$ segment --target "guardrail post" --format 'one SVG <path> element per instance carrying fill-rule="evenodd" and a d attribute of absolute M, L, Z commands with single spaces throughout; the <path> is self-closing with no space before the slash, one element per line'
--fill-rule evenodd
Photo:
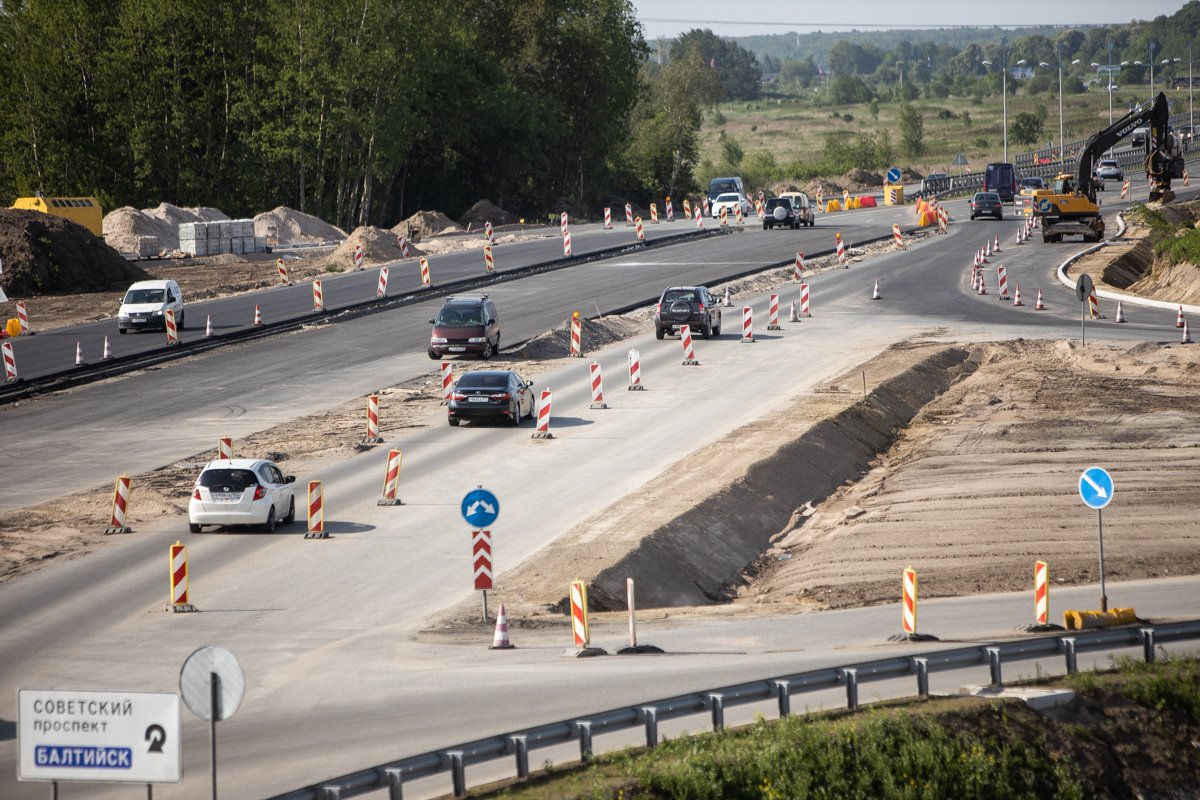
<path fill-rule="evenodd" d="M 450 763 L 452 779 L 453 794 L 455 798 L 467 798 L 467 792 L 465 774 L 464 757 L 461 751 L 447 752 L 446 755 Z"/>
<path fill-rule="evenodd" d="M 789 681 L 783 680 L 778 680 L 773 682 L 774 687 L 777 695 L 779 714 L 780 718 L 789 716 L 791 712 L 790 707 L 790 685 Z"/>
<path fill-rule="evenodd" d="M 654 748 L 658 742 L 657 719 L 657 711 L 655 707 L 645 707 L 641 709 L 644 716 L 645 736 L 646 748 Z"/>
<path fill-rule="evenodd" d="M 858 686 L 856 669 L 852 668 L 846 668 L 841 670 L 846 683 L 847 708 L 852 711 L 858 709 Z"/>
<path fill-rule="evenodd" d="M 710 707 L 713 731 L 724 731 L 724 714 L 723 695 L 714 693 L 705 695 Z"/>
<path fill-rule="evenodd" d="M 989 647 L 986 650 L 991 680 L 991 687 L 995 689 L 1003 688 L 1001 660 L 1001 656 L 999 648 Z"/>
<path fill-rule="evenodd" d="M 529 775 L 528 740 L 526 736 L 522 735 L 510 736 L 510 742 L 513 744 L 517 776 L 520 779 L 527 779 Z"/>
<path fill-rule="evenodd" d="M 585 762 L 589 761 L 593 754 L 592 749 L 592 734 L 590 721 L 577 721 L 575 724 L 579 735 L 580 751 L 580 758 L 581 762 Z"/>
<path fill-rule="evenodd" d="M 1155 660 L 1155 653 L 1154 628 L 1144 628 L 1139 631 L 1142 642 L 1144 662 L 1152 664 Z"/>
<path fill-rule="evenodd" d="M 402 771 L 400 768 L 388 768 L 384 770 L 385 779 L 388 789 L 388 800 L 403 800 Z"/>
<path fill-rule="evenodd" d="M 917 678 L 917 686 L 918 694 L 921 699 L 928 699 L 929 695 L 928 662 L 926 658 L 912 658 L 913 669 Z"/>
<path fill-rule="evenodd" d="M 1064 652 L 1066 669 L 1068 674 L 1073 674 L 1077 672 L 1076 641 L 1073 637 L 1064 637 L 1059 640 L 1063 648 Z"/>

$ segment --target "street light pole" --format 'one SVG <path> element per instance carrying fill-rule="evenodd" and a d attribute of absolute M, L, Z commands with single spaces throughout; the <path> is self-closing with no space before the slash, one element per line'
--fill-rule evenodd
<path fill-rule="evenodd" d="M 1107 76 L 1108 104 L 1108 119 L 1110 127 L 1112 123 L 1112 87 L 1113 83 L 1112 72 L 1112 54 L 1113 44 L 1110 40 L 1107 44 L 1108 68 Z"/>
<path fill-rule="evenodd" d="M 1149 101 L 1152 106 L 1154 100 L 1154 56 L 1153 52 L 1154 48 L 1154 41 L 1148 42 L 1150 74 L 1150 96 Z"/>
<path fill-rule="evenodd" d="M 1002 78 L 1002 104 L 1003 126 L 1003 150 L 1004 154 L 1003 161 L 1008 162 L 1007 148 L 1008 142 L 1007 111 L 1007 92 L 1006 88 L 1007 70 L 1007 38 L 1002 36 L 1002 61 L 1003 65 Z"/>

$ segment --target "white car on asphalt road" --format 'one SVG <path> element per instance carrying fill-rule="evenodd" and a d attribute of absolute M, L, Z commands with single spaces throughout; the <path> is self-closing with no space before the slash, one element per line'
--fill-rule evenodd
<path fill-rule="evenodd" d="M 259 526 L 264 532 L 273 532 L 277 523 L 290 524 L 295 520 L 295 502 L 292 486 L 296 476 L 286 475 L 271 461 L 248 459 L 218 459 L 207 463 L 196 481 L 188 509 L 189 530 L 193 533 L 200 533 L 202 526 L 250 525 Z"/>
<path fill-rule="evenodd" d="M 736 209 L 740 206 L 742 210 L 743 216 L 748 216 L 754 210 L 744 194 L 737 193 L 725 193 L 720 195 L 711 203 L 711 214 L 714 219 L 718 219 L 722 208 L 727 209 L 727 214 L 731 217 L 736 216 Z"/>
<path fill-rule="evenodd" d="M 173 310 L 178 331 L 184 329 L 184 304 L 181 289 L 174 280 L 148 280 L 134 283 L 127 291 L 118 312 L 118 332 L 124 334 L 129 330 L 166 329 L 165 313 L 168 309 Z"/>

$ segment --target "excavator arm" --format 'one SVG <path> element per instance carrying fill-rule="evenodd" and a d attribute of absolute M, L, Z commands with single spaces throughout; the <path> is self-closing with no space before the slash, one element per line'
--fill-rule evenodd
<path fill-rule="evenodd" d="M 1100 155 L 1131 134 L 1139 127 L 1149 127 L 1149 135 L 1146 139 L 1145 167 L 1150 186 L 1150 201 L 1168 202 L 1175 197 L 1171 189 L 1171 177 L 1182 177 L 1183 162 L 1172 137 L 1167 131 L 1169 116 L 1168 104 L 1165 95 L 1160 92 L 1149 107 L 1131 112 L 1088 139 L 1079 157 L 1077 168 L 1077 191 L 1094 203 L 1096 199 L 1094 175 L 1095 162 Z"/>

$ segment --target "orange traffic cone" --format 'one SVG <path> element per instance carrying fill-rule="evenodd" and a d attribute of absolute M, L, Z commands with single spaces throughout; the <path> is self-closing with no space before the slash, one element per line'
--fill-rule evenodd
<path fill-rule="evenodd" d="M 993 251 L 996 253 L 1000 253 L 1001 251 L 999 236 L 997 234 L 994 238 L 994 244 Z"/>
<path fill-rule="evenodd" d="M 1043 296 L 1042 291 L 1040 288 L 1038 291 L 1035 307 L 1035 310 L 1041 311 L 1046 309 L 1043 302 Z"/>
<path fill-rule="evenodd" d="M 1183 314 L 1182 305 L 1179 305 L 1178 310 L 1177 320 L 1175 324 L 1175 328 L 1182 328 L 1186 325 Z"/>
<path fill-rule="evenodd" d="M 513 649 L 514 645 L 510 642 L 508 632 L 505 605 L 501 604 L 499 608 L 495 630 L 494 639 L 490 649 Z"/>
<path fill-rule="evenodd" d="M 978 285 L 978 289 L 977 291 L 978 295 L 986 295 L 987 293 L 985 285 L 985 279 L 981 270 L 979 276 Z"/>
<path fill-rule="evenodd" d="M 1015 293 L 1013 303 L 1014 306 L 1024 306 L 1023 302 L 1021 298 L 1021 292 L 1019 284 L 1016 284 L 1015 289 Z"/>
<path fill-rule="evenodd" d="M 873 300 L 877 300 L 881 299 L 879 284 L 878 278 L 875 282 L 874 287 L 873 294 L 871 298 Z"/>

